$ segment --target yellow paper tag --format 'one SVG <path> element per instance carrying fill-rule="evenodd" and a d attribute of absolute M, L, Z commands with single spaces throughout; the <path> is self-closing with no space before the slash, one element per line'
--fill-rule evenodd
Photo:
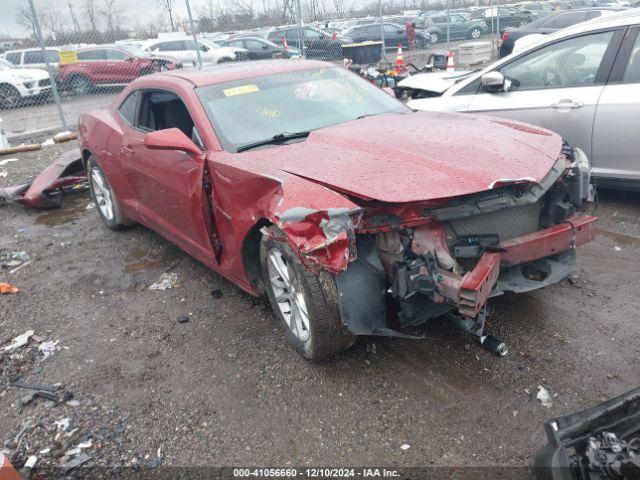
<path fill-rule="evenodd" d="M 65 64 L 76 63 L 78 62 L 77 55 L 77 51 L 60 51 L 59 54 L 59 64 L 63 65 Z"/>
<path fill-rule="evenodd" d="M 223 90 L 224 95 L 227 97 L 257 92 L 260 90 L 258 86 L 254 84 L 250 84 L 248 85 L 244 85 Z"/>

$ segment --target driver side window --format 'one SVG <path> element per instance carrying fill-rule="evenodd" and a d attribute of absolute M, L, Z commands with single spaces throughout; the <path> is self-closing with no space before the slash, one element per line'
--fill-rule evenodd
<path fill-rule="evenodd" d="M 142 92 L 140 103 L 140 109 L 136 126 L 140 129 L 147 131 L 152 131 L 173 128 L 178 128 L 188 137 L 194 141 L 198 146 L 202 147 L 202 142 L 187 107 L 179 96 L 172 92 L 160 90 Z"/>
<path fill-rule="evenodd" d="M 500 69 L 501 73 L 512 82 L 511 91 L 576 87 L 594 85 L 598 70 L 614 32 L 610 31 L 572 38 L 552 44 L 525 55 L 506 65 Z"/>

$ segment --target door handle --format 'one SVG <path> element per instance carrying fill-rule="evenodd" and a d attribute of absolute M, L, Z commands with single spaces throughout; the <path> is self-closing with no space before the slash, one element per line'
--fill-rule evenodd
<path fill-rule="evenodd" d="M 569 99 L 563 99 L 559 101 L 551 104 L 551 107 L 555 109 L 575 109 L 580 108 L 584 106 L 584 103 L 579 101 L 575 102 Z"/>
<path fill-rule="evenodd" d="M 127 146 L 122 146 L 121 149 L 121 153 L 127 156 L 131 156 L 134 154 L 134 150 L 131 147 Z"/>

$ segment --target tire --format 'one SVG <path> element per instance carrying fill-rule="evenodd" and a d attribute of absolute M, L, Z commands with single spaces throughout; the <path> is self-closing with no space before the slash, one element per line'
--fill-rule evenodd
<path fill-rule="evenodd" d="M 77 75 L 72 77 L 69 83 L 69 89 L 76 95 L 85 95 L 89 93 L 93 87 L 92 82 L 86 76 L 82 75 Z"/>
<path fill-rule="evenodd" d="M 101 219 L 107 228 L 115 231 L 123 229 L 130 226 L 134 223 L 125 217 L 116 196 L 111 187 L 106 177 L 93 156 L 90 156 L 87 165 L 87 174 L 92 198 Z M 106 208 L 109 203 L 111 208 Z"/>
<path fill-rule="evenodd" d="M 262 277 L 274 314 L 284 330 L 287 340 L 300 355 L 309 360 L 320 361 L 333 356 L 349 348 L 355 343 L 356 337 L 347 332 L 341 321 L 339 306 L 339 298 L 335 281 L 332 275 L 326 271 L 315 272 L 308 270 L 286 242 L 278 239 L 285 235 L 273 225 L 261 240 L 260 251 L 260 264 Z M 306 308 L 306 320 L 294 321 L 301 316 L 294 312 L 301 312 Z M 289 278 L 288 282 L 280 273 L 284 270 Z M 277 298 L 281 299 L 279 304 Z"/>
<path fill-rule="evenodd" d="M 22 98 L 20 92 L 16 88 L 11 85 L 0 85 L 0 108 L 13 108 L 17 107 L 20 103 Z"/>
<path fill-rule="evenodd" d="M 478 28 L 472 28 L 469 34 L 469 38 L 476 40 L 479 39 L 482 33 L 480 29 Z"/>
<path fill-rule="evenodd" d="M 432 44 L 437 43 L 440 41 L 440 36 L 437 32 L 433 32 L 428 35 L 430 35 L 430 39 Z"/>

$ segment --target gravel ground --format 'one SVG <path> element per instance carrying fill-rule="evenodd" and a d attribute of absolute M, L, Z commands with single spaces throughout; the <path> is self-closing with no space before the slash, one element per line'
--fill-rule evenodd
<path fill-rule="evenodd" d="M 0 340 L 4 343 L 31 328 L 39 338 L 0 359 L 0 440 L 18 468 L 30 454 L 38 455 L 40 467 L 65 462 L 65 449 L 91 439 L 92 445 L 83 451 L 93 458 L 85 465 L 101 467 L 99 472 L 117 477 L 116 468 L 141 465 L 143 469 L 194 466 L 279 466 L 530 467 L 533 454 L 545 441 L 542 424 L 545 419 L 589 406 L 639 385 L 640 326 L 636 316 L 640 306 L 640 195 L 600 191 L 599 198 L 600 233 L 592 243 L 578 248 L 579 270 L 572 280 L 528 294 L 504 296 L 491 301 L 490 329 L 509 344 L 511 353 L 501 360 L 476 347 L 465 334 L 451 329 L 444 321 L 432 322 L 421 341 L 362 337 L 350 351 L 320 365 L 305 362 L 288 346 L 269 309 L 147 229 L 138 227 L 118 233 L 103 228 L 86 192 L 66 199 L 62 210 L 34 211 L 19 205 L 0 205 L 0 255 L 26 250 L 33 262 L 12 275 L 0 269 L 0 281 L 8 281 L 22 290 L 17 294 L 0 296 Z M 73 142 L 15 156 L 19 160 L 4 167 L 9 173 L 0 186 L 19 182 L 33 175 Z M 53 405 L 40 398 L 21 408 L 20 399 L 29 391 L 7 386 L 16 373 L 28 382 L 64 385 L 57 396 L 68 390 L 79 403 Z M 178 285 L 170 290 L 152 291 L 147 288 L 166 272 L 177 273 Z M 535 399 L 538 385 L 544 385 L 552 395 L 553 407 L 546 409 Z M 68 417 L 77 432 L 67 437 L 52 422 Z M 59 342 L 52 356 L 45 360 L 37 347 L 47 340 Z M 14 442 L 25 421 L 29 421 L 21 438 Z M 189 315 L 188 323 L 176 322 L 181 315 Z"/>

